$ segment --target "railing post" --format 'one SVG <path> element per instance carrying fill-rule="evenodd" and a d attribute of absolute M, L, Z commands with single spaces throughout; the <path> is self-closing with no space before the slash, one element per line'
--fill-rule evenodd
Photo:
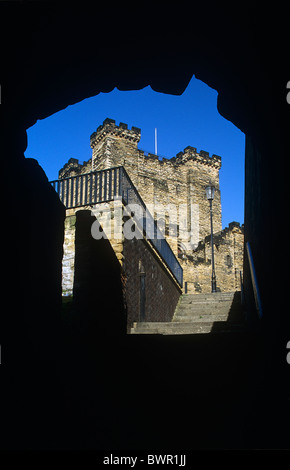
<path fill-rule="evenodd" d="M 82 205 L 83 201 L 83 175 L 81 175 L 80 178 L 80 205 Z"/>
<path fill-rule="evenodd" d="M 69 195 L 69 179 L 67 179 L 66 182 L 66 204 L 65 202 L 66 207 L 68 207 Z"/>
<path fill-rule="evenodd" d="M 92 171 L 89 175 L 90 181 L 90 186 L 89 184 L 90 189 L 89 200 L 90 205 L 92 204 L 92 200 L 93 200 L 92 196 L 93 190 L 93 175 Z"/>
<path fill-rule="evenodd" d="M 114 197 L 118 196 L 117 187 L 117 168 L 114 168 L 114 192 L 113 190 L 114 194 Z"/>
<path fill-rule="evenodd" d="M 73 177 L 70 181 L 71 186 L 70 189 L 70 207 L 73 207 L 74 206 L 73 202 L 74 196 L 74 179 Z"/>
<path fill-rule="evenodd" d="M 97 177 L 98 173 L 96 172 L 94 172 L 94 204 L 98 203 L 97 202 Z"/>
<path fill-rule="evenodd" d="M 85 174 L 85 189 L 84 200 L 84 204 L 87 205 L 88 199 L 88 174 Z"/>
<path fill-rule="evenodd" d="M 104 201 L 106 201 L 107 197 L 107 170 L 105 170 L 104 173 Z"/>
<path fill-rule="evenodd" d="M 78 196 L 79 176 L 77 176 L 75 182 L 75 206 L 78 206 Z"/>
<path fill-rule="evenodd" d="M 124 178 L 123 171 L 123 167 L 119 167 L 119 195 L 123 200 L 123 176 Z"/>
<path fill-rule="evenodd" d="M 109 172 L 109 193 L 108 197 L 110 201 L 112 197 L 112 169 L 110 169 Z"/>

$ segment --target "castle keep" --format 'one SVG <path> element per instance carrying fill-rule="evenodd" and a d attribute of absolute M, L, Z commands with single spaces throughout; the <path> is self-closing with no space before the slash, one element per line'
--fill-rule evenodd
<path fill-rule="evenodd" d="M 59 182 L 68 183 L 74 179 L 86 178 L 81 187 L 91 188 L 90 202 L 84 202 L 81 208 L 69 206 L 66 220 L 63 265 L 63 293 L 70 296 L 73 292 L 74 273 L 75 229 L 76 211 L 88 209 L 95 214 L 96 220 L 92 227 L 97 224 L 109 240 L 121 267 L 126 284 L 126 292 L 130 323 L 140 320 L 141 277 L 140 272 L 146 274 L 146 321 L 170 321 L 181 293 L 197 294 L 211 292 L 211 253 L 209 203 L 206 197 L 205 188 L 210 182 L 216 187 L 213 203 L 213 221 L 215 265 L 218 292 L 231 292 L 240 290 L 240 273 L 243 263 L 243 226 L 233 221 L 228 227 L 222 230 L 221 215 L 221 194 L 219 182 L 219 171 L 221 167 L 221 157 L 216 155 L 209 156 L 208 152 L 189 146 L 170 159 L 160 158 L 156 155 L 145 152 L 137 147 L 141 136 L 141 130 L 133 126 L 130 130 L 124 122 L 116 125 L 115 121 L 107 118 L 90 137 L 92 152 L 92 158 L 82 164 L 76 159 L 71 158 L 59 172 Z M 130 202 L 131 192 L 141 197 L 169 247 L 166 248 L 175 264 L 183 271 L 183 283 L 174 273 L 174 269 L 170 268 L 158 250 L 139 229 L 127 240 L 123 230 L 125 222 L 134 212 L 126 210 L 124 199 Z M 122 167 L 130 179 L 130 186 L 122 189 L 122 197 L 113 201 L 108 201 L 108 193 L 114 191 L 110 186 L 120 178 Z M 63 190 L 63 199 L 74 191 L 83 192 L 79 187 L 80 183 L 76 182 L 77 189 L 68 186 Z M 99 202 L 98 197 L 102 189 L 103 203 L 94 206 L 93 202 Z M 155 307 L 160 301 L 164 310 L 158 314 Z M 120 208 L 123 217 L 117 221 L 117 214 Z M 100 189 L 100 178 L 103 173 Z"/>

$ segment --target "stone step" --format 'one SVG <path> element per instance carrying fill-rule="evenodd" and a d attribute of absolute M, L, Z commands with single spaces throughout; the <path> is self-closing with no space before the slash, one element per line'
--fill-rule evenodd
<path fill-rule="evenodd" d="M 211 304 L 190 305 L 183 305 L 179 304 L 177 308 L 176 312 L 181 311 L 186 312 L 190 312 L 209 311 L 207 312 L 214 311 L 221 311 L 228 312 L 240 309 L 240 305 L 231 305 Z"/>
<path fill-rule="evenodd" d="M 218 302 L 214 303 L 192 303 L 194 304 L 186 303 L 187 304 L 179 303 L 177 306 L 177 310 L 181 309 L 184 310 L 190 310 L 195 311 L 201 309 L 206 309 L 211 310 L 209 309 L 215 310 L 222 309 L 228 311 L 235 308 L 239 308 L 240 307 L 239 303 L 235 304 L 223 302 L 221 303 Z"/>
<path fill-rule="evenodd" d="M 210 321 L 227 321 L 233 323 L 239 322 L 243 321 L 243 315 L 241 314 L 233 316 L 230 319 L 228 314 L 214 314 L 208 313 L 208 314 L 186 315 L 179 314 L 179 315 L 174 316 L 172 322 L 176 323 L 177 322 L 184 322 L 191 323 L 201 321 L 199 322 Z"/>
<path fill-rule="evenodd" d="M 241 331 L 245 331 L 245 319 L 242 312 L 239 293 L 235 292 L 229 292 L 231 293 L 187 294 L 182 295 L 177 306 L 172 322 L 140 322 L 134 323 L 130 334 L 148 334 L 173 335 L 211 333 L 219 333 Z"/>
<path fill-rule="evenodd" d="M 194 334 L 219 333 L 229 333 L 245 331 L 245 325 L 241 323 L 237 324 L 234 324 L 222 321 L 220 322 L 213 322 L 208 322 L 181 323 L 175 322 L 151 322 L 135 323 L 133 328 L 131 330 L 131 334 L 149 334 L 172 335 Z"/>
<path fill-rule="evenodd" d="M 239 299 L 227 298 L 214 298 L 216 299 L 211 298 L 207 299 L 205 298 L 202 299 L 198 298 L 183 298 L 183 296 L 182 296 L 179 302 L 180 304 L 187 305 L 192 305 L 199 304 L 197 305 L 206 304 L 230 304 L 239 302 Z"/>
<path fill-rule="evenodd" d="M 196 301 L 212 300 L 216 301 L 217 300 L 231 300 L 234 298 L 235 294 L 224 292 L 226 293 L 206 294 L 182 294 L 182 299 L 191 301 L 198 300 Z"/>
<path fill-rule="evenodd" d="M 176 312 L 180 311 L 189 312 L 198 312 L 203 311 L 212 312 L 210 311 L 217 312 L 219 311 L 224 312 L 229 312 L 233 310 L 237 310 L 241 306 L 221 305 L 216 304 L 208 305 L 201 304 L 199 305 L 178 305 L 176 311 Z"/>
<path fill-rule="evenodd" d="M 179 319 L 179 317 L 186 317 L 195 318 L 200 315 L 228 315 L 231 319 L 241 314 L 240 292 L 232 292 L 230 293 L 199 294 L 196 295 L 192 294 L 185 294 L 181 296 L 174 315 L 174 321 Z M 227 321 L 227 318 L 223 319 Z"/>
<path fill-rule="evenodd" d="M 177 306 L 177 308 L 185 309 L 189 309 L 196 310 L 200 308 L 212 308 L 212 309 L 216 308 L 221 308 L 229 310 L 233 307 L 239 306 L 240 304 L 239 303 L 225 302 L 210 302 L 206 303 L 200 302 L 190 303 L 186 303 L 180 302 Z"/>
<path fill-rule="evenodd" d="M 235 308 L 223 308 L 215 306 L 216 307 L 207 307 L 203 306 L 199 308 L 186 308 L 178 307 L 174 315 L 174 318 L 177 318 L 179 316 L 197 317 L 200 315 L 225 315 L 231 318 L 241 314 L 241 308 L 242 307 L 238 306 Z"/>
<path fill-rule="evenodd" d="M 182 301 L 207 301 L 228 300 L 233 300 L 235 296 L 235 298 L 239 298 L 240 296 L 240 292 L 236 291 L 238 292 L 220 292 L 214 293 L 194 294 L 183 294 L 181 298 Z"/>
<path fill-rule="evenodd" d="M 218 320 L 214 321 L 208 320 L 205 319 L 204 321 L 188 322 L 136 322 L 133 324 L 133 328 L 136 329 L 147 329 L 147 330 L 152 328 L 154 329 L 158 328 L 171 329 L 173 330 L 180 327 L 184 329 L 189 328 L 195 327 L 197 324 L 202 323 L 207 323 L 208 325 L 212 325 L 215 323 L 221 324 L 225 324 L 229 326 L 229 329 L 233 323 L 241 325 L 244 322 L 226 322 L 222 320 L 218 321 Z"/>
<path fill-rule="evenodd" d="M 155 321 L 157 322 L 134 322 L 133 324 L 133 328 L 157 328 L 165 326 L 169 326 L 168 327 L 172 326 L 172 322 L 159 322 Z"/>

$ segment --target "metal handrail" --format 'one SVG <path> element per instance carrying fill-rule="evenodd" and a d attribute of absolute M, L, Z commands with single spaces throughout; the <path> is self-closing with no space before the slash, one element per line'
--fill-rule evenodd
<path fill-rule="evenodd" d="M 158 227 L 156 222 L 148 210 L 138 191 L 132 181 L 125 169 L 122 167 L 123 176 L 122 185 L 122 197 L 125 203 L 128 204 L 136 203 L 142 206 L 146 213 L 145 221 L 146 227 L 149 226 L 154 227 L 154 236 L 148 239 L 153 245 L 180 285 L 181 287 L 183 284 L 183 270 L 166 239 Z M 144 231 L 144 220 L 143 218 L 142 227 Z M 144 234 L 146 239 L 146 228 Z"/>
<path fill-rule="evenodd" d="M 88 206 L 106 202 L 113 201 L 115 197 L 121 197 L 126 205 L 136 203 L 142 207 L 146 215 L 145 219 L 147 224 L 154 227 L 154 234 L 153 238 L 146 238 L 146 231 L 143 230 L 144 237 L 150 241 L 157 251 L 181 287 L 183 284 L 183 270 L 167 241 L 162 233 L 159 229 L 156 222 L 148 210 L 144 202 L 124 167 L 120 166 L 67 177 L 49 182 L 58 194 L 60 199 L 67 209 Z"/>
<path fill-rule="evenodd" d="M 58 194 L 66 209 L 88 206 L 100 203 L 112 201 L 115 196 L 122 195 L 120 190 L 122 173 L 121 167 L 113 167 L 113 168 L 95 171 L 91 172 L 63 178 L 56 180 L 50 181 L 50 183 Z"/>
<path fill-rule="evenodd" d="M 246 248 L 249 264 L 250 270 L 253 289 L 255 301 L 256 308 L 260 319 L 262 318 L 263 314 L 262 304 L 259 289 L 257 277 L 254 264 L 253 257 L 251 249 L 250 244 L 248 241 L 246 244 Z"/>

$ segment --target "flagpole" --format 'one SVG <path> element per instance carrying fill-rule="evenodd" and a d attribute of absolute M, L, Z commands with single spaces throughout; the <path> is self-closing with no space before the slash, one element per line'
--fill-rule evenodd
<path fill-rule="evenodd" d="M 155 155 L 157 155 L 157 128 L 155 128 Z"/>

